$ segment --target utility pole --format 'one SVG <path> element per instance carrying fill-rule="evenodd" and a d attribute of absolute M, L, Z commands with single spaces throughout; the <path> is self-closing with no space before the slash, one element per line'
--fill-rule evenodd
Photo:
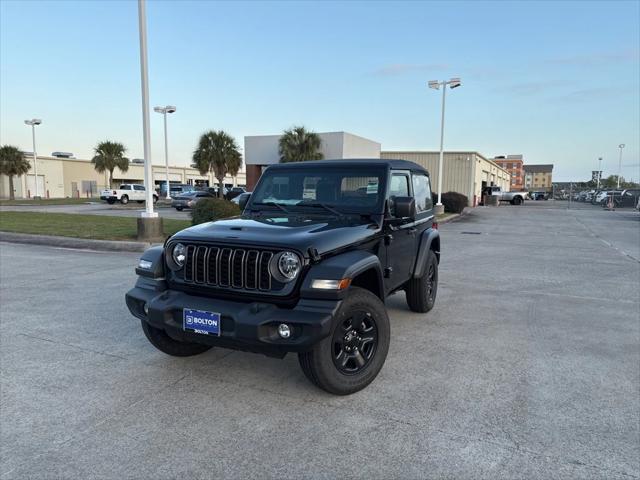
<path fill-rule="evenodd" d="M 444 132 L 445 110 L 445 100 L 446 86 L 449 85 L 451 89 L 461 86 L 461 82 L 460 78 L 451 78 L 450 80 L 440 81 L 434 80 L 428 82 L 428 87 L 436 90 L 442 87 L 442 96 L 441 119 L 440 149 L 438 173 L 438 198 L 435 210 L 435 214 L 442 213 L 444 209 L 441 202 L 442 190 L 443 164 L 443 148 Z"/>
<path fill-rule="evenodd" d="M 35 130 L 35 126 L 40 125 L 43 121 L 40 119 L 32 119 L 30 120 L 25 120 L 24 123 L 32 127 L 32 133 L 33 155 L 33 163 L 35 179 L 35 193 L 34 198 L 39 197 L 38 180 L 37 160 L 36 143 Z"/>
<path fill-rule="evenodd" d="M 622 151 L 625 146 L 625 144 L 619 144 L 619 152 L 620 150 L 619 157 L 619 164 L 617 180 L 617 189 L 620 189 L 621 165 L 622 167 Z"/>

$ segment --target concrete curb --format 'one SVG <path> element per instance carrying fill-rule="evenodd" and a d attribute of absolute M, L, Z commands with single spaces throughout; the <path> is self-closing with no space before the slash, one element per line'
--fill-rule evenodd
<path fill-rule="evenodd" d="M 128 241 L 118 241 L 100 240 L 84 239 L 72 237 L 26 234 L 0 231 L 0 241 L 5 242 L 43 245 L 57 247 L 80 249 L 86 249 L 104 251 L 142 252 L 153 245 L 153 243 Z"/>
<path fill-rule="evenodd" d="M 452 214 L 452 215 L 444 219 L 440 220 L 435 220 L 439 225 L 447 223 L 461 216 L 459 215 L 461 214 Z"/>

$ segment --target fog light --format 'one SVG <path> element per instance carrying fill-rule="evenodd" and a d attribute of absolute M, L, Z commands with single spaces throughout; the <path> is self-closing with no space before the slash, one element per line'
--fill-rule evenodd
<path fill-rule="evenodd" d="M 290 337 L 291 333 L 290 327 L 286 324 L 280 324 L 278 327 L 278 333 L 280 337 L 284 339 L 288 339 Z"/>
<path fill-rule="evenodd" d="M 149 312 L 149 308 L 148 303 L 145 302 L 143 306 L 143 310 L 146 316 Z"/>

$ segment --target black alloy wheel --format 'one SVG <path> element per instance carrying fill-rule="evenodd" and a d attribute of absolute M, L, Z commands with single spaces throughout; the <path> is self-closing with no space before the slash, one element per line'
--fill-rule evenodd
<path fill-rule="evenodd" d="M 436 264 L 430 263 L 428 267 L 425 284 L 427 302 L 431 304 L 435 302 L 434 296 L 437 278 L 436 277 Z"/>
<path fill-rule="evenodd" d="M 362 311 L 355 311 L 352 316 L 344 320 L 335 330 L 332 341 L 333 360 L 334 364 L 338 371 L 346 375 L 353 375 L 359 373 L 368 366 L 376 351 L 378 343 L 378 331 L 376 323 L 374 319 L 370 313 Z"/>

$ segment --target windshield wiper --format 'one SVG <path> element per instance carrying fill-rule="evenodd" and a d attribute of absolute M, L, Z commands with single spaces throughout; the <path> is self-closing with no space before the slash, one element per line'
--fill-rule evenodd
<path fill-rule="evenodd" d="M 274 206 L 278 208 L 288 214 L 292 212 L 282 205 L 284 204 L 277 203 L 272 201 L 267 201 L 269 202 L 254 202 L 250 205 L 253 207 L 254 206 Z"/>
<path fill-rule="evenodd" d="M 302 202 L 295 205 L 298 206 L 321 207 L 337 216 L 342 217 L 345 215 L 331 206 L 327 204 L 320 202 Z"/>

